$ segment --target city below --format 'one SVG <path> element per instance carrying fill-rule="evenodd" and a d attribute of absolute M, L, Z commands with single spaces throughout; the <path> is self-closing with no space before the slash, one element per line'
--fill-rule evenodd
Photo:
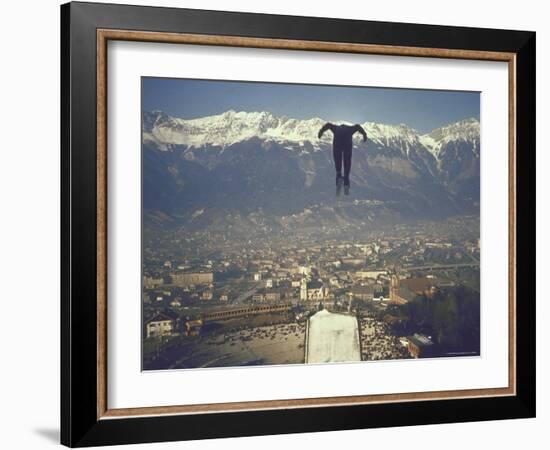
<path fill-rule="evenodd" d="M 439 221 L 425 221 L 350 232 L 336 227 L 323 227 L 286 232 L 261 229 L 247 235 L 229 228 L 223 232 L 206 229 L 186 232 L 180 229 L 144 231 L 143 258 L 143 370 L 151 370 L 356 361 L 467 356 L 478 356 L 480 352 L 480 261 L 479 216 L 458 216 Z"/>

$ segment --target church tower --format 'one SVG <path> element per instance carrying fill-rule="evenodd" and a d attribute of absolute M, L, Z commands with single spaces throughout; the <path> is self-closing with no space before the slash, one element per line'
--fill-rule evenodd
<path fill-rule="evenodd" d="M 392 301 L 396 301 L 397 299 L 397 293 L 399 289 L 400 281 L 399 283 L 399 278 L 396 273 L 391 274 L 390 285 L 390 300 Z"/>
<path fill-rule="evenodd" d="M 308 278 L 304 277 L 301 279 L 300 296 L 300 300 L 303 301 L 307 301 L 308 299 L 307 279 Z"/>

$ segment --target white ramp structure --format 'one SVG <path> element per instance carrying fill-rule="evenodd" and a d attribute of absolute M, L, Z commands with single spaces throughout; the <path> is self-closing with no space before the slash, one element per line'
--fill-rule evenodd
<path fill-rule="evenodd" d="M 360 334 L 357 319 L 354 315 L 336 313 L 332 313 L 324 309 L 318 312 L 309 318 L 307 325 L 306 337 L 305 360 L 306 363 L 349 362 L 361 361 Z"/>

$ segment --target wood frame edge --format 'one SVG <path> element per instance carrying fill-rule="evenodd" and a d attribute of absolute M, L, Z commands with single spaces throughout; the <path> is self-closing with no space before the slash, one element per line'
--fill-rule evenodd
<path fill-rule="evenodd" d="M 228 35 L 218 35 L 187 33 L 176 33 L 126 30 L 99 28 L 96 33 L 101 40 L 121 40 L 128 41 L 202 45 L 278 49 L 352 53 L 373 54 L 416 57 L 430 57 L 498 61 L 509 62 L 515 57 L 515 53 L 490 51 L 408 46 L 397 46 L 377 44 L 345 43 L 340 42 L 248 37 Z"/>
<path fill-rule="evenodd" d="M 508 224 L 508 252 L 509 256 L 508 267 L 508 281 L 509 321 L 508 325 L 509 365 L 509 386 L 513 388 L 514 396 L 517 392 L 516 368 L 517 358 L 517 342 L 516 335 L 517 331 L 516 318 L 517 288 L 517 258 L 516 251 L 517 229 L 516 210 L 517 198 L 516 185 L 517 181 L 516 166 L 516 92 L 516 54 L 508 62 L 508 98 L 509 104 L 508 119 L 508 138 L 509 142 L 508 157 L 508 180 L 509 186 L 508 201 L 509 215 Z"/>
<path fill-rule="evenodd" d="M 107 40 L 102 33 L 97 32 L 97 47 L 96 51 L 97 63 L 97 87 L 96 100 L 97 118 L 97 155 L 96 159 L 97 181 L 96 189 L 97 201 L 97 215 L 96 219 L 97 233 L 97 271 L 96 275 L 97 287 L 97 315 L 96 319 L 97 333 L 97 418 L 103 417 L 107 410 L 107 363 L 106 359 L 107 347 L 107 177 L 107 80 Z"/>
<path fill-rule="evenodd" d="M 478 389 L 458 391 L 441 391 L 414 393 L 390 394 L 358 396 L 321 397 L 313 398 L 222 403 L 149 407 L 107 409 L 98 419 L 102 420 L 135 417 L 169 415 L 181 415 L 219 413 L 244 412 L 281 409 L 313 408 L 320 407 L 335 407 L 354 406 L 372 404 L 387 404 L 391 403 L 446 400 L 454 400 L 468 398 L 503 397 L 516 395 L 514 389 L 510 387 L 503 388 Z"/>

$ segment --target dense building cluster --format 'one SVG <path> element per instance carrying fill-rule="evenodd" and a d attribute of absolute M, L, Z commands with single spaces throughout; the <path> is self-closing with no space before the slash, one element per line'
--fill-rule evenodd
<path fill-rule="evenodd" d="M 430 222 L 396 226 L 384 230 L 367 233 L 368 238 L 351 235 L 344 238 L 335 230 L 325 230 L 321 233 L 294 233 L 291 238 L 283 233 L 266 233 L 248 237 L 234 236 L 229 232 L 220 235 L 204 230 L 188 233 L 168 232 L 145 239 L 143 263 L 143 295 L 144 339 L 156 342 L 163 336 L 167 343 L 174 336 L 191 338 L 216 332 L 209 324 L 227 317 L 245 322 L 251 317 L 281 313 L 277 308 L 265 310 L 257 307 L 283 305 L 287 322 L 296 322 L 322 307 L 357 315 L 360 321 L 363 359 L 388 359 L 421 355 L 422 337 L 394 335 L 384 317 L 385 311 L 393 305 L 404 305 L 419 295 L 430 296 L 442 288 L 463 284 L 468 285 L 479 292 L 479 217 L 460 217 L 441 222 Z M 162 342 L 153 348 L 158 352 Z"/>

